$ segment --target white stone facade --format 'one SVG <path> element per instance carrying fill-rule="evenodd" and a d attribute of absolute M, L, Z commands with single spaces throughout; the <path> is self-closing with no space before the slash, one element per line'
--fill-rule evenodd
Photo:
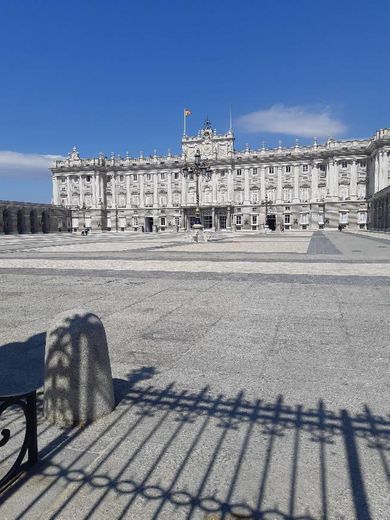
<path fill-rule="evenodd" d="M 372 138 L 345 141 L 329 139 L 323 144 L 314 143 L 310 147 L 297 145 L 287 149 L 279 145 L 276 149 L 234 150 L 234 132 L 218 135 L 207 120 L 204 127 L 195 137 L 182 137 L 182 155 L 153 156 L 133 158 L 116 156 L 82 159 L 74 148 L 66 160 L 57 161 L 52 171 L 53 187 L 53 203 L 72 209 L 72 228 L 76 230 L 85 226 L 96 230 L 143 231 L 186 230 L 194 223 L 196 202 L 196 181 L 182 175 L 182 167 L 193 162 L 196 150 L 200 151 L 203 160 L 207 160 L 212 172 L 211 179 L 200 178 L 199 185 L 200 212 L 203 225 L 207 228 L 218 230 L 261 230 L 266 223 L 272 228 L 282 226 L 286 229 L 322 229 L 341 225 L 352 228 L 365 228 L 367 224 L 367 201 L 374 193 L 390 184 L 390 129 L 379 130 Z"/>

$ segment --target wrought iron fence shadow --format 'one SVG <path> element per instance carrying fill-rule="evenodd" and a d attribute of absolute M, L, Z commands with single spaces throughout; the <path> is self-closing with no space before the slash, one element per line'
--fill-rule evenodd
<path fill-rule="evenodd" d="M 361 460 L 361 442 L 369 450 L 382 473 L 383 482 L 389 483 L 390 417 L 374 415 L 367 404 L 358 415 L 345 410 L 331 411 L 320 399 L 315 408 L 308 409 L 300 404 L 289 406 L 280 395 L 273 403 L 247 399 L 243 391 L 231 398 L 224 395 L 212 395 L 207 386 L 197 393 L 175 388 L 174 382 L 161 388 L 146 384 L 155 374 L 154 367 L 145 367 L 130 374 L 127 380 L 115 380 L 118 405 L 112 417 L 106 418 L 97 438 L 92 438 L 82 449 L 92 452 L 101 440 L 108 439 L 105 447 L 88 468 L 75 469 L 75 460 L 68 464 L 55 464 L 53 456 L 83 436 L 84 429 L 73 429 L 62 432 L 41 455 L 42 461 L 34 474 L 55 476 L 39 495 L 33 498 L 15 518 L 26 518 L 59 478 L 68 483 L 66 491 L 43 518 L 68 518 L 82 506 L 82 518 L 96 518 L 110 507 L 114 518 L 130 518 L 142 503 L 145 518 L 206 518 L 208 514 L 218 518 L 238 518 L 296 520 L 332 519 L 336 508 L 330 475 L 330 450 L 342 448 L 349 499 L 353 507 L 352 515 L 359 520 L 373 519 L 369 492 Z M 318 478 L 317 511 L 302 507 L 302 478 L 308 445 L 315 455 L 313 467 Z M 279 464 L 288 469 L 280 477 L 286 483 L 281 488 L 278 505 L 269 505 L 269 494 L 275 495 L 275 472 L 280 471 Z M 283 443 L 289 446 L 283 449 L 283 461 L 280 456 Z M 261 451 L 256 451 L 256 445 L 261 445 Z"/>

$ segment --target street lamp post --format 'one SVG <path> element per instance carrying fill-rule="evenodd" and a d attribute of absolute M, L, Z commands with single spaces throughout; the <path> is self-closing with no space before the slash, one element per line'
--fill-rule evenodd
<path fill-rule="evenodd" d="M 199 230 L 203 228 L 200 217 L 200 204 L 199 187 L 200 177 L 203 176 L 209 179 L 211 178 L 212 171 L 209 166 L 207 161 L 201 161 L 201 155 L 199 149 L 196 151 L 193 164 L 188 166 L 187 162 L 182 169 L 183 176 L 191 180 L 196 179 L 196 198 L 195 219 L 195 223 L 192 227 Z"/>

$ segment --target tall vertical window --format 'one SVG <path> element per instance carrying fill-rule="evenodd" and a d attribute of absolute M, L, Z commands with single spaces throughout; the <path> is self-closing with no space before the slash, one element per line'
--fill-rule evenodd
<path fill-rule="evenodd" d="M 241 176 L 242 174 L 242 169 L 237 169 L 236 174 L 237 172 L 237 176 Z"/>
<path fill-rule="evenodd" d="M 306 164 L 305 163 L 302 167 L 302 171 L 304 172 L 308 172 L 308 165 Z"/>
<path fill-rule="evenodd" d="M 252 190 L 251 193 L 251 203 L 255 203 L 254 204 L 258 203 L 259 199 L 259 194 L 258 190 Z"/>
<path fill-rule="evenodd" d="M 292 190 L 289 188 L 283 188 L 283 201 L 286 202 L 291 202 L 292 196 Z"/>
<path fill-rule="evenodd" d="M 285 171 L 287 172 L 285 173 L 290 173 L 291 171 L 291 166 L 289 165 L 287 165 Z"/>
<path fill-rule="evenodd" d="M 274 168 L 275 167 L 271 166 L 269 168 L 269 174 L 273 174 L 274 172 Z"/>
<path fill-rule="evenodd" d="M 300 188 L 300 198 L 301 202 L 308 202 L 309 198 L 309 188 L 305 187 L 301 187 L 303 188 Z"/>

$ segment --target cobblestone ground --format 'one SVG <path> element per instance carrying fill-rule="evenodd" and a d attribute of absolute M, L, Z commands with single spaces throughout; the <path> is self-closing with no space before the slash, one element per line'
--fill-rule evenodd
<path fill-rule="evenodd" d="M 184 234 L 123 234 L 0 236 L 0 394 L 11 386 L 42 380 L 45 332 L 57 313 L 78 307 L 97 313 L 106 327 L 118 405 L 113 414 L 86 428 L 60 430 L 47 424 L 39 411 L 39 446 L 41 463 L 8 494 L 0 498 L 0 518 L 63 518 L 198 519 L 211 518 L 379 520 L 390 519 L 390 390 L 389 379 L 390 237 L 382 234 L 323 231 L 258 234 L 216 234 L 210 242 L 194 244 Z M 10 442 L 0 449 L 0 477 L 15 458 L 23 435 L 23 423 L 17 410 L 4 412 L 0 428 L 9 423 L 12 433 Z"/>

